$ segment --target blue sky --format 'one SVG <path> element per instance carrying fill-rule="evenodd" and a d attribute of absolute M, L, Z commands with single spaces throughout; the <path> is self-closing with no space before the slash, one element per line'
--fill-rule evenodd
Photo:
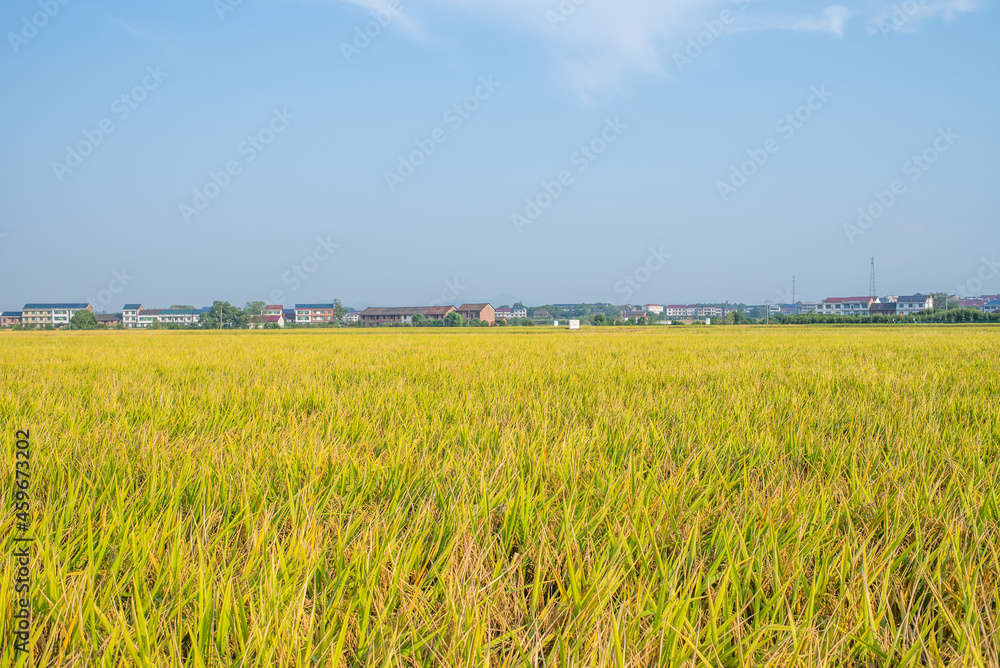
<path fill-rule="evenodd" d="M 130 301 L 159 306 L 259 299 L 290 304 L 339 298 L 354 305 L 478 301 L 661 303 L 786 300 L 795 274 L 799 299 L 868 293 L 869 256 L 876 256 L 879 294 L 938 290 L 1000 294 L 1000 197 L 997 187 L 1000 46 L 996 6 L 984 0 L 909 0 L 905 3 L 645 0 L 241 0 L 180 0 L 168 4 L 83 0 L 15 0 L 1 8 L 4 148 L 0 162 L 0 307 L 13 310 L 30 301 L 91 301 L 108 312 Z"/>

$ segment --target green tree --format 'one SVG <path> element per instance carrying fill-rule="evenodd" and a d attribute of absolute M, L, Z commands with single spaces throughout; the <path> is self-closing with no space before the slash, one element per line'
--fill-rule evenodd
<path fill-rule="evenodd" d="M 262 301 L 248 301 L 244 308 L 244 312 L 248 314 L 250 318 L 251 318 L 263 315 L 266 309 L 266 303 Z"/>
<path fill-rule="evenodd" d="M 262 301 L 248 301 L 241 313 L 244 314 L 243 327 L 248 327 L 253 323 L 255 327 L 260 324 L 255 321 L 259 318 L 263 319 L 266 309 L 266 303 Z"/>
<path fill-rule="evenodd" d="M 936 292 L 931 294 L 933 301 L 933 310 L 950 310 L 959 308 L 958 300 L 945 293 L 940 292 Z"/>
<path fill-rule="evenodd" d="M 77 330 L 92 330 L 97 328 L 97 321 L 93 312 L 87 309 L 81 309 L 76 312 L 71 319 L 70 324 L 70 329 Z"/>
<path fill-rule="evenodd" d="M 591 318 L 591 324 L 595 326 L 603 326 L 608 324 L 607 316 L 603 313 L 595 313 Z"/>
<path fill-rule="evenodd" d="M 221 320 L 221 328 L 227 329 L 242 328 L 246 328 L 249 324 L 252 317 L 246 311 L 242 311 L 226 301 L 214 301 L 211 309 L 208 313 L 202 314 L 199 324 L 203 329 L 219 329 Z"/>
<path fill-rule="evenodd" d="M 462 327 L 464 323 L 464 319 L 460 313 L 456 311 L 452 311 L 445 317 L 444 321 L 444 325 L 448 327 Z"/>
<path fill-rule="evenodd" d="M 338 323 L 342 323 L 344 318 L 350 309 L 344 306 L 340 299 L 334 299 L 333 303 L 334 307 L 335 321 Z"/>
<path fill-rule="evenodd" d="M 413 314 L 412 321 L 412 325 L 415 327 L 423 327 L 427 325 L 427 320 L 425 316 L 421 313 Z"/>

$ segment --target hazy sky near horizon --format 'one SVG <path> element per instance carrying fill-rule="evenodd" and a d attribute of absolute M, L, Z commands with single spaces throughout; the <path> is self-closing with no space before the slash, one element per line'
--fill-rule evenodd
<path fill-rule="evenodd" d="M 868 293 L 869 257 L 875 256 L 879 294 L 937 291 L 1000 294 L 1000 190 L 996 186 L 1000 148 L 1000 23 L 995 2 L 985 0 L 872 1 L 506 0 L 183 0 L 147 4 L 112 0 L 16 0 L 1 7 L 4 148 L 0 160 L 0 308 L 14 310 L 31 301 L 91 301 L 99 311 L 138 301 L 150 307 L 259 299 L 286 304 L 342 299 L 352 305 L 423 305 L 438 301 L 673 303 L 786 301 L 795 275 L 799 300 Z"/>

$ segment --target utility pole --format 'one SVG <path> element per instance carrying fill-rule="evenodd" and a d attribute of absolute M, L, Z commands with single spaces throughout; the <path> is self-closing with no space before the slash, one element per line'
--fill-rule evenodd
<path fill-rule="evenodd" d="M 769 326 L 769 300 L 765 300 L 765 324 Z"/>
<path fill-rule="evenodd" d="M 797 276 L 793 275 L 792 288 L 792 304 L 795 308 L 795 312 L 798 312 L 796 296 L 796 277 Z"/>
<path fill-rule="evenodd" d="M 875 274 L 875 264 L 874 257 L 871 257 L 871 266 L 870 283 L 870 287 L 869 296 L 873 298 L 876 297 Z"/>

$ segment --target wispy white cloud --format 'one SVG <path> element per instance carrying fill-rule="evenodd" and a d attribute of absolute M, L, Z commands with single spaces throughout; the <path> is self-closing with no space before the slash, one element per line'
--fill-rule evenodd
<path fill-rule="evenodd" d="M 845 24 L 852 14 L 847 7 L 840 5 L 833 5 L 826 8 L 821 17 L 813 17 L 809 16 L 791 19 L 787 23 L 776 25 L 774 29 L 785 29 L 797 32 L 813 32 L 830 33 L 843 38 Z"/>
<path fill-rule="evenodd" d="M 408 23 L 407 30 L 420 35 L 423 21 L 430 31 L 429 17 L 437 13 L 460 13 L 533 36 L 542 44 L 548 46 L 560 80 L 581 95 L 614 91 L 629 74 L 668 77 L 670 70 L 663 63 L 670 53 L 664 44 L 695 35 L 705 29 L 705 21 L 717 20 L 721 12 L 728 11 L 738 19 L 726 26 L 725 33 L 747 30 L 781 30 L 824 33 L 842 36 L 850 11 L 842 5 L 828 6 L 818 14 L 773 15 L 765 3 L 753 3 L 749 0 L 568 0 L 420 0 L 398 0 Z M 386 10 L 387 0 L 339 0 L 371 10 Z"/>
<path fill-rule="evenodd" d="M 832 5 L 825 8 L 819 16 L 811 15 L 792 16 L 776 14 L 772 15 L 754 15 L 733 28 L 733 32 L 739 32 L 769 30 L 782 30 L 796 32 L 806 32 L 827 33 L 843 38 L 845 25 L 852 13 L 847 7 L 840 5 Z"/>
<path fill-rule="evenodd" d="M 165 40 L 157 35 L 148 31 L 142 30 L 119 18 L 106 13 L 107 18 L 128 32 L 137 37 L 146 41 L 152 42 L 167 48 L 172 48 L 170 44 Z"/>
<path fill-rule="evenodd" d="M 411 38 L 419 40 L 425 36 L 419 24 L 410 14 L 410 8 L 413 4 L 412 0 L 397 0 L 393 4 L 388 0 L 341 0 L 368 10 L 366 20 L 376 19 L 376 14 L 380 14 L 382 23 L 386 21 L 388 16 L 389 27 L 395 27 L 407 33 Z"/>
<path fill-rule="evenodd" d="M 846 7 L 835 5 L 826 7 L 820 15 L 773 15 L 767 3 L 757 3 L 750 0 L 716 0 L 707 3 L 703 0 L 437 0 L 438 6 L 447 6 L 513 24 L 522 30 L 533 31 L 551 43 L 554 57 L 567 84 L 583 94 L 607 91 L 618 87 L 625 76 L 632 73 L 669 77 L 670 68 L 665 68 L 663 62 L 670 52 L 664 45 L 693 36 L 705 29 L 705 21 L 717 21 L 721 12 L 728 11 L 736 18 L 724 28 L 726 34 L 745 30 L 781 30 L 828 33 L 841 36 L 850 13 Z"/>
<path fill-rule="evenodd" d="M 882 11 L 871 20 L 868 25 L 868 31 L 872 34 L 881 34 L 886 37 L 893 32 L 912 33 L 917 32 L 921 22 L 931 17 L 940 17 L 946 21 L 954 20 L 958 15 L 978 10 L 982 5 L 981 0 L 904 0 L 904 1 L 883 7 Z"/>

